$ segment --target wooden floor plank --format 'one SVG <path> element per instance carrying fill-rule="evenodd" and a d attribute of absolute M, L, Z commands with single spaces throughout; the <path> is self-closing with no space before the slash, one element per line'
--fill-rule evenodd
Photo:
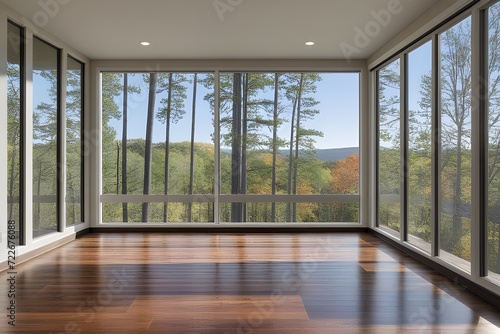
<path fill-rule="evenodd" d="M 253 333 L 392 333 L 500 333 L 500 310 L 429 268 L 417 262 L 373 236 L 364 233 L 272 234 L 230 234 L 107 233 L 88 235 L 17 266 L 16 327 L 7 326 L 6 316 L 0 325 L 0 333 Z M 5 311 L 8 301 L 7 294 L 0 295 L 0 305 Z"/>

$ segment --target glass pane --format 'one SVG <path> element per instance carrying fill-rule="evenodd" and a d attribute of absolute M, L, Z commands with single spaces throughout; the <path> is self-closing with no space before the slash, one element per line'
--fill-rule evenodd
<path fill-rule="evenodd" d="M 22 101 L 24 93 L 22 83 L 22 73 L 24 70 L 23 38 L 22 29 L 13 24 L 8 23 L 8 40 L 7 55 L 8 59 L 7 68 L 7 82 L 8 88 L 7 92 L 8 106 L 8 126 L 7 130 L 8 134 L 8 181 L 7 185 L 8 199 L 8 219 L 11 223 L 9 224 L 9 238 L 11 232 L 10 227 L 14 225 L 15 235 L 15 239 L 8 239 L 13 241 L 18 245 L 20 241 L 23 225 L 21 215 L 21 211 L 22 195 L 21 191 L 22 169 L 22 122 L 23 112 Z"/>
<path fill-rule="evenodd" d="M 102 73 L 102 151 L 103 194 L 190 195 L 214 193 L 213 95 L 213 74 L 197 73 Z M 186 205 L 186 210 L 177 208 L 179 203 L 145 203 L 138 205 L 131 203 L 121 203 L 121 219 L 116 218 L 115 212 L 107 212 L 113 205 L 103 205 L 103 220 L 118 222 L 186 222 L 197 221 L 198 214 L 195 203 Z M 208 222 L 214 218 L 206 217 Z"/>
<path fill-rule="evenodd" d="M 401 155 L 400 134 L 400 87 L 401 83 L 400 78 L 400 60 L 398 59 L 378 71 L 378 108 L 379 116 L 378 171 L 378 222 L 379 226 L 396 232 L 400 232 L 400 217 L 401 209 L 400 196 L 401 168 L 400 159 Z"/>
<path fill-rule="evenodd" d="M 182 203 L 170 202 L 168 206 L 168 223 L 207 223 L 214 222 L 214 203 Z M 103 203 L 103 214 L 102 221 L 105 223 L 123 223 L 123 206 L 126 204 L 128 209 L 128 223 L 142 223 L 142 209 L 143 203 Z M 149 208 L 150 218 L 149 223 L 164 223 L 164 203 L 149 203 Z M 191 220 L 186 220 L 191 209 Z"/>
<path fill-rule="evenodd" d="M 470 18 L 467 18 L 440 35 L 440 58 L 441 62 L 440 75 L 442 82 L 440 94 L 441 98 L 441 196 L 442 200 L 441 209 L 441 249 L 440 256 L 448 262 L 470 272 L 470 256 L 471 248 L 470 235 L 471 219 L 470 215 L 471 193 L 471 148 L 470 144 L 471 128 L 471 29 Z"/>
<path fill-rule="evenodd" d="M 55 48 L 35 37 L 33 43 L 33 152 L 33 233 L 34 237 L 57 231 L 58 227 L 58 207 L 57 203 L 58 185 L 58 156 L 57 151 L 58 129 L 58 65 L 59 61 L 58 56 L 59 51 Z"/>
<path fill-rule="evenodd" d="M 430 253 L 431 249 L 431 208 L 432 200 L 431 196 L 432 184 L 432 143 L 431 139 L 432 133 L 432 42 L 429 41 L 408 54 L 408 99 L 409 113 L 408 132 L 409 136 L 408 149 L 408 241 L 414 245 Z"/>
<path fill-rule="evenodd" d="M 341 222 L 350 223 L 358 221 L 359 213 L 359 203 L 316 203 L 294 203 L 297 208 L 297 221 L 294 223 L 318 223 Z M 247 212 L 246 223 L 272 223 L 271 211 L 273 202 L 252 202 L 250 203 L 238 203 L 246 205 Z M 274 223 L 286 223 L 288 203 L 275 203 L 275 212 Z M 233 203 L 220 203 L 220 219 L 222 223 L 228 223 L 232 222 L 231 217 L 231 208 Z"/>
<path fill-rule="evenodd" d="M 488 178 L 488 222 L 487 231 L 488 235 L 487 246 L 487 267 L 489 271 L 488 276 L 500 283 L 500 172 L 500 88 L 497 86 L 500 81 L 500 56 L 498 52 L 500 45 L 500 3 L 497 3 L 489 8 L 488 16 L 489 36 L 489 74 L 488 72 L 489 80 L 488 97 L 489 105 L 489 118 L 488 122 L 489 126 L 488 169 L 489 173 Z"/>
<path fill-rule="evenodd" d="M 83 111 L 83 64 L 68 56 L 67 63 L 66 114 L 66 225 L 71 225 L 78 224 L 83 222 L 83 194 L 82 189 L 83 181 L 82 131 Z"/>
<path fill-rule="evenodd" d="M 359 194 L 359 74 L 355 73 L 222 73 L 220 77 L 221 181 L 221 194 L 276 194 Z M 252 205 L 235 201 L 221 208 L 221 220 L 236 222 L 320 221 L 319 212 L 313 209 L 312 214 L 301 215 L 302 206 L 298 203 L 286 204 L 285 218 L 277 209 L 277 203 L 268 205 Z M 349 216 L 352 222 L 359 222 L 359 213 Z M 230 206 L 230 219 L 226 219 L 226 209 Z M 341 217 L 340 213 L 327 216 L 332 218 Z"/>

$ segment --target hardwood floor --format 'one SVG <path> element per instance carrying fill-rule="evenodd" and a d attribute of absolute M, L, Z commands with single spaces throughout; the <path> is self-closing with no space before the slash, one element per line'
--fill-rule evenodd
<path fill-rule="evenodd" d="M 224 234 L 105 233 L 87 235 L 71 243 L 17 266 L 16 327 L 6 325 L 9 318 L 3 317 L 0 333 L 271 333 L 500 333 L 500 310 L 371 235 L 360 233 L 300 234 Z M 9 302 L 5 288 L 0 300 L 4 314 Z M 8 273 L 2 272 L 4 284 Z"/>

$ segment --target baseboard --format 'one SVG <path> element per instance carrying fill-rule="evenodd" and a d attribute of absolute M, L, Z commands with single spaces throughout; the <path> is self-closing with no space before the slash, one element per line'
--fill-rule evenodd
<path fill-rule="evenodd" d="M 148 233 L 150 232 L 155 233 L 236 233 L 242 234 L 251 233 L 320 233 L 333 232 L 340 233 L 344 232 L 354 233 L 367 232 L 368 229 L 364 227 L 248 227 L 244 228 L 240 227 L 214 227 L 209 226 L 205 227 L 155 227 L 147 228 L 133 227 L 129 228 L 125 227 L 110 228 L 106 227 L 101 228 L 91 227 L 89 233 Z"/>
<path fill-rule="evenodd" d="M 91 229 L 90 228 L 86 228 L 86 229 L 81 230 L 77 232 L 76 233 L 76 239 L 77 239 L 87 234 L 91 233 Z"/>
<path fill-rule="evenodd" d="M 40 247 L 32 251 L 16 256 L 16 266 L 24 262 L 41 255 L 54 249 L 64 245 L 74 240 L 75 240 L 75 234 L 71 234 L 49 244 Z M 8 263 L 9 262 L 5 261 L 0 263 L 0 271 L 8 270 Z"/>
<path fill-rule="evenodd" d="M 458 284 L 487 301 L 500 308 L 500 296 L 493 293 L 493 292 L 463 276 L 459 273 L 448 268 L 423 255 L 416 252 L 391 238 L 377 231 L 369 229 L 369 233 L 375 236 L 427 266 L 433 269 L 443 275 L 453 280 Z"/>

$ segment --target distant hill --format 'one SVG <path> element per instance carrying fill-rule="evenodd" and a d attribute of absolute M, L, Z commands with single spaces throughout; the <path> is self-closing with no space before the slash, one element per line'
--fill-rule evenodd
<path fill-rule="evenodd" d="M 359 147 L 350 147 L 346 148 L 342 148 L 322 149 L 316 149 L 316 156 L 318 160 L 326 162 L 333 162 L 344 159 L 352 154 L 359 153 Z M 288 156 L 290 151 L 281 149 L 280 154 L 284 156 Z"/>
<path fill-rule="evenodd" d="M 333 162 L 344 159 L 353 154 L 359 154 L 359 148 L 357 147 L 350 147 L 348 148 L 323 149 L 321 149 L 316 151 L 316 155 L 318 159 L 319 160 L 327 162 Z"/>
<path fill-rule="evenodd" d="M 319 149 L 316 150 L 316 156 L 318 160 L 325 162 L 333 162 L 344 159 L 352 154 L 359 153 L 359 147 L 348 147 L 346 148 Z M 289 156 L 289 150 L 280 150 L 279 154 L 283 156 Z M 222 154 L 230 154 L 231 150 L 222 148 L 221 151 Z"/>

